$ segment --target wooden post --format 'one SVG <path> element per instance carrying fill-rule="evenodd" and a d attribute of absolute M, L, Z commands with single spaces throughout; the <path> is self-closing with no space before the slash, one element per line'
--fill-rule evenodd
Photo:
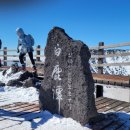
<path fill-rule="evenodd" d="M 7 58 L 7 47 L 4 47 L 3 52 L 3 54 L 4 66 L 7 66 L 7 60 L 6 62 Z"/>
<path fill-rule="evenodd" d="M 40 57 L 39 57 L 41 53 L 40 52 L 40 47 L 41 49 L 40 45 L 37 46 L 36 55 L 36 61 L 39 61 L 40 63 Z"/>
<path fill-rule="evenodd" d="M 98 70 L 98 74 L 103 74 L 103 67 L 100 67 L 99 65 Z M 98 51 L 98 55 L 104 55 L 104 49 L 99 49 Z M 103 64 L 103 58 L 98 58 L 98 64 Z M 99 47 L 102 46 L 104 46 L 104 42 L 99 42 Z"/>

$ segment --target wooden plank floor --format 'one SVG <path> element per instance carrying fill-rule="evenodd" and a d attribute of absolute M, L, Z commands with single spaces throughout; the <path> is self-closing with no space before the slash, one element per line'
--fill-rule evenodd
<path fill-rule="evenodd" d="M 95 122 L 91 122 L 90 127 L 91 125 L 92 130 L 130 130 L 130 125 L 128 125 L 128 121 L 130 120 L 130 117 L 124 120 L 120 119 L 116 113 L 111 113 L 114 112 L 125 112 L 120 114 L 122 114 L 122 116 L 128 115 L 126 116 L 130 116 L 130 115 L 127 114 L 130 112 L 130 104 L 126 102 L 116 100 L 108 98 L 102 97 L 96 99 L 96 106 L 99 113 L 103 113 L 104 112 L 108 114 L 103 114 L 104 116 L 104 118 L 102 118 Z M 39 101 L 36 101 L 32 103 L 22 103 L 20 102 L 3 106 L 0 106 L 0 130 L 9 130 L 9 129 L 18 125 L 21 125 L 21 121 L 13 121 L 12 122 L 11 117 L 23 118 L 27 120 L 25 121 L 30 121 L 34 119 L 39 117 L 38 113 L 40 113 L 38 102 Z M 34 114 L 33 115 L 33 116 L 30 115 Z"/>
<path fill-rule="evenodd" d="M 99 113 L 104 113 L 104 112 L 108 114 L 104 114 L 105 117 L 101 119 L 99 119 L 99 121 L 92 123 L 91 126 L 93 130 L 130 130 L 130 124 L 129 126 L 127 122 L 130 122 L 129 119 L 130 121 L 130 115 L 127 113 L 130 112 L 130 103 L 125 102 L 121 101 L 108 98 L 102 97 L 96 99 L 96 106 Z M 118 114 L 114 112 L 120 112 L 118 113 L 122 116 L 126 116 L 128 117 L 127 119 L 123 119 L 119 118 Z"/>

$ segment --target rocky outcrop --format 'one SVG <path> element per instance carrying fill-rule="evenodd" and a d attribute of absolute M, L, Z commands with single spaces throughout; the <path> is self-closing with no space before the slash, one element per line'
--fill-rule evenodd
<path fill-rule="evenodd" d="M 23 72 L 19 71 L 12 71 L 12 66 L 11 68 L 5 71 L 1 72 L 2 74 L 1 80 L 0 82 L 0 86 L 5 86 L 5 85 L 9 86 L 24 87 L 35 87 L 39 88 L 40 87 L 39 83 L 40 81 L 41 80 L 36 78 L 36 74 L 34 74 L 28 71 Z"/>
<path fill-rule="evenodd" d="M 26 71 L 22 74 L 21 74 L 18 80 L 20 81 L 24 81 L 28 79 L 29 78 L 35 77 L 32 75 L 34 74 L 28 71 Z"/>
<path fill-rule="evenodd" d="M 9 80 L 11 81 L 7 81 L 9 82 L 5 85 L 10 86 L 20 87 L 24 84 L 20 81 L 16 80 Z"/>
<path fill-rule="evenodd" d="M 25 81 L 23 84 L 23 87 L 35 87 L 37 83 L 38 82 L 40 81 L 36 78 L 34 76 L 33 78 L 29 78 L 26 80 Z"/>
<path fill-rule="evenodd" d="M 5 83 L 0 82 L 0 87 L 6 86 L 5 85 Z"/>

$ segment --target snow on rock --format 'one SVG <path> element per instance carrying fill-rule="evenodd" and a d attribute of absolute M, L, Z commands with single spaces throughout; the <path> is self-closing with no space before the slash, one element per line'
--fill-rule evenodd
<path fill-rule="evenodd" d="M 14 74 L 11 73 L 12 69 L 11 68 L 7 70 L 5 75 L 3 75 L 3 71 L 1 72 L 0 73 L 0 82 L 7 84 L 10 80 L 18 79 L 19 78 L 21 74 L 24 74 L 22 73 L 24 72 L 20 71 Z"/>
<path fill-rule="evenodd" d="M 10 69 L 2 71 L 1 73 L 0 71 L 0 87 L 2 86 L 6 86 L 4 85 L 8 86 L 23 87 L 37 87 L 35 86 L 37 82 L 40 82 L 40 80 L 39 80 L 33 75 L 34 74 L 28 71 L 23 72 L 21 71 L 14 72 L 14 69 L 13 72 L 11 67 Z"/>
<path fill-rule="evenodd" d="M 10 104 L 16 102 L 32 102 L 38 100 L 38 95 L 39 95 L 37 90 L 35 90 L 37 89 L 33 87 L 25 88 L 19 87 L 21 88 L 14 87 L 4 86 L 6 87 L 1 87 L 0 90 L 0 106 L 7 105 L 5 104 Z"/>

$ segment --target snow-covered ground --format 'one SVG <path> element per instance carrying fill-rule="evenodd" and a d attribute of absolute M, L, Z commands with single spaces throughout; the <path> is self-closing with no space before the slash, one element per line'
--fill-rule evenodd
<path fill-rule="evenodd" d="M 5 130 L 34 130 L 34 129 L 37 130 L 91 130 L 90 128 L 81 126 L 81 125 L 72 119 L 70 118 L 63 118 L 58 115 L 53 115 L 47 111 L 43 111 L 43 112 L 31 114 L 26 118 L 9 117 L 5 117 L 9 119 L 7 120 L 8 124 L 5 124 L 5 122 L 0 123 L 0 129 L 5 128 L 6 128 Z M 32 121 L 28 121 L 26 120 L 30 120 L 33 119 Z M 35 119 L 34 119 L 35 117 L 39 117 Z M 13 124 L 13 125 L 11 128 L 10 126 Z M 8 127 L 10 128 L 7 128 Z"/>
<path fill-rule="evenodd" d="M 9 104 L 15 102 L 30 102 L 38 100 L 38 91 L 33 87 L 25 88 L 21 88 L 23 87 L 18 88 L 14 86 L 8 87 L 10 86 L 4 86 L 6 87 L 0 86 L 0 106 L 3 105 Z M 12 72 L 12 69 L 11 68 L 7 70 L 5 74 L 6 75 L 3 75 L 3 71 L 0 72 L 0 82 L 3 83 L 7 84 L 8 82 L 8 81 L 16 79 L 18 79 L 22 73 L 24 72 L 20 71 L 14 74 L 10 72 Z"/>
<path fill-rule="evenodd" d="M 6 86 L 4 87 L 0 87 L 0 106 L 6 105 L 9 104 L 16 102 L 32 102 L 38 100 L 38 91 L 33 87 L 28 88 L 24 88 L 20 87 L 22 88 L 12 87 Z"/>

